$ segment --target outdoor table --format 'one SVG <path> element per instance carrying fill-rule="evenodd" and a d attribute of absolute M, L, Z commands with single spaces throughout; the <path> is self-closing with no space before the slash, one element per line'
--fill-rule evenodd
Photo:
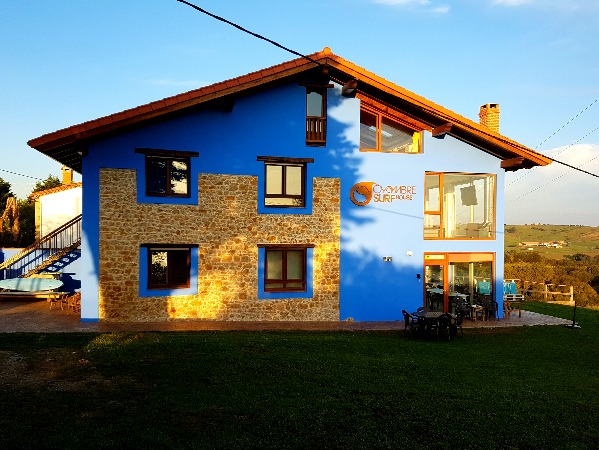
<path fill-rule="evenodd" d="M 442 311 L 435 311 L 425 310 L 423 311 L 418 311 L 410 314 L 413 316 L 424 319 L 425 327 L 425 331 L 428 335 L 430 332 L 430 324 L 435 322 L 441 315 L 445 314 L 449 314 L 451 317 L 452 328 L 455 323 L 455 316 L 449 313 L 445 313 Z"/>
<path fill-rule="evenodd" d="M 426 319 L 435 319 L 439 317 L 440 315 L 445 314 L 441 311 L 430 311 L 426 310 L 422 311 L 418 311 L 410 314 L 417 317 L 422 317 Z"/>

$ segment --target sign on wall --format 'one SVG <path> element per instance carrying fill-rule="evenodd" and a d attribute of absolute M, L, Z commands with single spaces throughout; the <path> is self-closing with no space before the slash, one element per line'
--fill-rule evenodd
<path fill-rule="evenodd" d="M 372 202 L 379 203 L 390 203 L 407 200 L 411 201 L 416 194 L 416 186 L 394 185 L 384 185 L 374 182 L 358 182 L 350 190 L 350 198 L 353 203 L 358 206 L 364 206 Z"/>

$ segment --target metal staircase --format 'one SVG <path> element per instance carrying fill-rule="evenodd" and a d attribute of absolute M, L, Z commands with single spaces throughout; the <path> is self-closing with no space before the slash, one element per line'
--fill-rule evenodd
<path fill-rule="evenodd" d="M 82 215 L 77 216 L 45 236 L 35 243 L 9 258 L 0 265 L 0 274 L 4 275 L 0 279 L 20 277 L 26 278 L 38 273 L 55 263 L 79 247 L 81 243 L 81 223 Z"/>

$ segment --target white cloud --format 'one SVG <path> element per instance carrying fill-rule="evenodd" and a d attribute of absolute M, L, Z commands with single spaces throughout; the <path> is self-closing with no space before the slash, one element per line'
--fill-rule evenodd
<path fill-rule="evenodd" d="M 512 6 L 518 6 L 532 3 L 532 0 L 493 0 L 493 4 L 499 5 Z"/>
<path fill-rule="evenodd" d="M 441 6 L 435 7 L 431 9 L 431 12 L 438 14 L 445 14 L 449 13 L 450 9 L 451 8 L 447 5 L 445 5 Z"/>
<path fill-rule="evenodd" d="M 375 2 L 376 3 L 392 5 L 407 5 L 411 4 L 420 5 L 426 5 L 430 3 L 430 0 L 374 0 Z"/>
<path fill-rule="evenodd" d="M 561 164 L 554 162 L 548 166 L 535 168 L 529 171 L 522 170 L 506 175 L 505 203 L 505 222 L 509 224 L 540 223 L 583 225 L 599 226 L 599 204 L 596 200 L 596 194 L 599 190 L 599 178 L 567 167 Z M 599 175 L 599 144 L 579 144 L 573 146 L 557 148 L 544 153 L 568 164 Z"/>
<path fill-rule="evenodd" d="M 596 0 L 534 0 L 491 0 L 491 4 L 494 5 L 509 7 L 516 7 L 528 5 L 539 10 L 552 11 L 563 13 L 571 13 L 575 14 L 584 13 L 596 13 L 599 9 L 599 2 Z"/>
<path fill-rule="evenodd" d="M 423 6 L 430 7 L 429 11 L 436 14 L 445 14 L 449 13 L 450 9 L 449 5 L 439 5 L 437 6 L 432 4 L 431 0 L 372 0 L 376 3 L 394 6 L 417 6 L 415 7 Z"/>

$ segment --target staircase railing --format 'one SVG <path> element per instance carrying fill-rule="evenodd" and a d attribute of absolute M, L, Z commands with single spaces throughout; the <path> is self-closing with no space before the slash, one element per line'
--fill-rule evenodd
<path fill-rule="evenodd" d="M 4 275 L 10 272 L 11 276 L 6 276 L 1 278 L 13 278 L 15 272 L 17 277 L 26 277 L 36 272 L 36 269 L 42 265 L 46 261 L 53 258 L 56 259 L 56 255 L 69 251 L 78 247 L 81 242 L 81 229 L 82 215 L 78 216 L 65 223 L 33 244 L 17 253 L 0 264 L 0 271 L 4 271 Z"/>

